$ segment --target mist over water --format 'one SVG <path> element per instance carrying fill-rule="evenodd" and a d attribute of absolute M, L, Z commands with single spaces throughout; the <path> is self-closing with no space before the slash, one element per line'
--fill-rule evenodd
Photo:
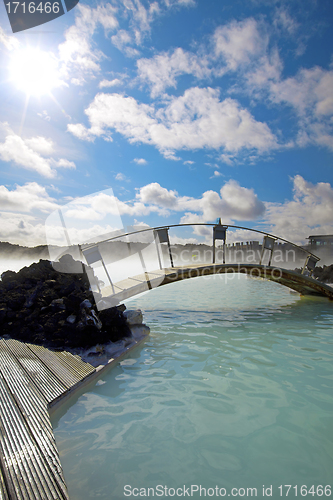
<path fill-rule="evenodd" d="M 0 259 L 0 275 L 4 272 L 9 270 L 12 271 L 17 272 L 21 269 L 26 266 L 30 266 L 32 263 L 40 261 L 39 260 L 39 258 L 34 259 L 32 258 L 20 258 L 14 259 L 7 258 L 5 259 Z"/>
<path fill-rule="evenodd" d="M 153 290 L 126 302 L 128 308 L 141 307 L 144 311 L 144 319 L 151 328 L 151 334 L 145 343 L 100 380 L 82 396 L 63 406 L 53 418 L 55 434 L 71 499 L 124 499 L 124 486 L 140 488 L 155 488 L 159 485 L 175 488 L 193 484 L 208 488 L 218 486 L 230 493 L 231 488 L 257 488 L 257 497 L 262 498 L 262 488 L 272 486 L 272 499 L 281 498 L 278 487 L 285 484 L 303 486 L 333 484 L 333 437 L 332 428 L 333 406 L 333 304 L 326 299 L 311 297 L 300 298 L 281 286 L 269 282 L 238 276 L 231 280 L 227 275 L 192 279 Z M 294 489 L 287 496 L 296 499 Z M 191 498 L 200 498 L 198 493 Z"/>

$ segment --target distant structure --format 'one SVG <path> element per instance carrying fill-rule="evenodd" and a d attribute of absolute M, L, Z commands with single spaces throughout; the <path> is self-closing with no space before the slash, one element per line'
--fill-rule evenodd
<path fill-rule="evenodd" d="M 310 246 L 319 247 L 317 246 L 322 247 L 324 246 L 329 247 L 333 247 L 333 235 L 312 235 L 307 238 L 309 240 L 309 244 Z"/>
<path fill-rule="evenodd" d="M 312 253 L 318 255 L 321 259 L 321 264 L 332 264 L 333 254 L 333 235 L 311 235 L 306 239 L 310 241 L 304 248 L 308 249 Z"/>

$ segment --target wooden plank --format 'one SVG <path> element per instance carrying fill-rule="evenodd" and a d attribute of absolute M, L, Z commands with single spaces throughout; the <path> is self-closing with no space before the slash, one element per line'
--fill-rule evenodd
<path fill-rule="evenodd" d="M 54 352 L 50 351 L 42 346 L 39 346 L 31 344 L 26 344 L 35 354 L 48 368 L 55 376 L 59 380 L 68 388 L 71 388 L 81 380 L 81 377 L 72 373 L 59 359 Z"/>
<path fill-rule="evenodd" d="M 38 390 L 28 375 L 8 348 L 5 341 L 0 341 L 0 369 L 1 377 L 7 387 L 16 406 L 21 415 L 21 417 L 39 449 L 41 454 L 46 457 L 49 463 L 49 467 L 53 470 L 54 476 L 62 475 L 62 470 L 58 452 L 47 408 L 47 402 Z M 64 386 L 62 392 L 67 391 Z"/>
<path fill-rule="evenodd" d="M 0 425 L 0 441 L 2 470 L 6 470 L 7 475 L 6 480 L 11 500 L 41 500 L 50 499 L 54 500 L 65 499 L 69 499 L 63 478 L 58 473 L 55 475 L 49 465 L 49 457 L 43 456 L 27 425 L 11 393 L 2 376 L 1 375 L 0 382 L 1 418 Z"/>
<path fill-rule="evenodd" d="M 18 402 L 26 406 L 27 412 L 39 411 L 41 418 L 41 425 L 47 430 L 49 423 L 49 419 L 46 417 L 47 413 L 47 401 L 43 394 L 33 383 L 15 357 L 8 348 L 2 339 L 0 342 L 0 371 L 12 394 L 16 397 Z"/>
<path fill-rule="evenodd" d="M 77 357 L 66 351 L 54 351 L 54 353 L 58 358 L 60 362 L 76 375 L 80 377 L 81 380 L 93 373 L 96 369 L 90 364 L 85 362 L 79 357 Z"/>
<path fill-rule="evenodd" d="M 44 396 L 48 403 L 57 398 L 67 390 L 67 386 L 65 385 L 59 380 L 54 375 L 45 365 L 35 353 L 31 350 L 27 344 L 11 339 L 9 340 L 3 341 L 13 354 L 27 374 L 29 375 L 33 382 Z"/>
<path fill-rule="evenodd" d="M 1 457 L 0 460 L 0 500 L 10 500 L 10 498 L 8 495 L 7 489 L 4 478 L 4 474 L 2 473 L 1 466 Z"/>
<path fill-rule="evenodd" d="M 52 352 L 43 347 L 26 344 L 11 339 L 7 340 L 0 339 L 0 500 L 67 500 L 68 496 L 58 452 L 48 412 L 48 404 L 67 392 L 68 390 L 95 371 L 93 366 L 68 352 Z"/>

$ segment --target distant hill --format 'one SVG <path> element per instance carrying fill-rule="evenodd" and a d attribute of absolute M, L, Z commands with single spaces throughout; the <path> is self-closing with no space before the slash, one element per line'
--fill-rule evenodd
<path fill-rule="evenodd" d="M 35 259 L 39 257 L 41 259 L 49 259 L 49 253 L 47 245 L 41 245 L 34 247 L 28 247 L 15 244 L 12 244 L 8 242 L 0 242 L 0 259 L 6 259 L 8 258 L 13 259 L 30 258 Z"/>

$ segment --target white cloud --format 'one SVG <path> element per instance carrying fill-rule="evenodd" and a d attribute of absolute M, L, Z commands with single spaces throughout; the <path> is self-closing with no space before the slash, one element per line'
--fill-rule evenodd
<path fill-rule="evenodd" d="M 236 181 L 230 180 L 222 186 L 219 193 L 214 191 L 205 191 L 200 198 L 181 196 L 175 191 L 164 188 L 157 183 L 151 183 L 139 189 L 135 199 L 127 202 L 123 202 L 113 195 L 101 192 L 90 196 L 71 200 L 70 205 L 60 206 L 55 199 L 50 197 L 45 188 L 35 183 L 28 183 L 10 190 L 4 186 L 0 186 L 0 219 L 5 219 L 4 211 L 7 211 L 7 219 L 0 229 L 0 238 L 17 243 L 35 244 L 44 242 L 44 231 L 40 217 L 36 217 L 36 212 L 49 213 L 61 208 L 70 234 L 71 241 L 82 243 L 92 237 L 99 237 L 106 232 L 106 226 L 111 230 L 122 227 L 121 216 L 126 215 L 134 217 L 156 213 L 162 216 L 168 216 L 172 212 L 178 212 L 182 213 L 181 222 L 208 222 L 222 216 L 225 223 L 233 218 L 238 219 L 252 219 L 262 215 L 264 207 L 252 189 L 241 187 Z M 46 226 L 51 228 L 52 238 L 57 238 L 57 230 L 54 223 L 45 221 Z M 205 227 L 196 228 L 196 234 L 205 235 Z M 63 232 L 59 225 L 59 244 Z"/>
<path fill-rule="evenodd" d="M 86 81 L 82 76 L 78 78 L 71 78 L 70 82 L 74 85 L 77 86 L 83 86 L 86 82 Z"/>
<path fill-rule="evenodd" d="M 57 161 L 55 161 L 55 164 L 59 167 L 70 169 L 76 169 L 76 166 L 74 162 L 66 159 L 60 159 Z"/>
<path fill-rule="evenodd" d="M 296 22 L 291 16 L 288 11 L 285 7 L 281 7 L 276 10 L 276 11 L 273 22 L 273 25 L 278 28 L 283 30 L 289 34 L 289 35 L 293 35 L 298 29 L 300 24 Z"/>
<path fill-rule="evenodd" d="M 59 206 L 54 199 L 49 196 L 45 188 L 33 181 L 22 186 L 16 185 L 14 190 L 7 189 L 4 185 L 0 186 L 0 210 L 5 211 L 15 211 L 30 212 L 34 210 L 38 210 L 46 213 L 57 209 Z"/>
<path fill-rule="evenodd" d="M 309 183 L 301 175 L 296 175 L 293 179 L 293 199 L 282 203 L 267 203 L 265 223 L 271 233 L 272 233 L 299 244 L 304 244 L 306 238 L 311 234 L 333 234 L 333 187 L 328 183 L 320 182 L 316 184 Z"/>
<path fill-rule="evenodd" d="M 157 182 L 155 182 L 145 186 L 141 188 L 137 196 L 143 203 L 148 204 L 154 204 L 166 208 L 175 208 L 178 202 L 177 197 L 178 193 L 175 191 L 169 191 L 165 188 L 161 187 Z"/>
<path fill-rule="evenodd" d="M 215 170 L 212 177 L 209 178 L 216 178 L 224 175 L 220 172 L 216 170 L 216 172 Z"/>
<path fill-rule="evenodd" d="M 211 71 L 208 67 L 209 61 L 207 57 L 198 57 L 197 55 L 187 52 L 180 48 L 176 48 L 173 53 L 164 53 L 157 55 L 150 59 L 140 59 L 137 61 L 138 71 L 138 76 L 141 81 L 147 83 L 151 86 L 151 94 L 153 98 L 164 92 L 165 88 L 172 87 L 176 88 L 176 78 L 182 74 L 191 74 L 200 79 L 204 78 L 209 76 Z"/>
<path fill-rule="evenodd" d="M 260 99 L 260 92 L 267 87 L 267 86 L 279 81 L 281 76 L 283 65 L 278 52 L 275 48 L 270 54 L 266 54 L 260 57 L 256 62 L 251 69 L 244 74 L 247 84 L 248 89 L 255 94 L 259 92 L 258 96 Z"/>
<path fill-rule="evenodd" d="M 22 138 L 14 134 L 8 134 L 4 143 L 0 143 L 0 159 L 8 163 L 12 162 L 26 169 L 34 171 L 43 176 L 51 178 L 56 176 L 56 172 L 51 167 L 49 161 L 27 146 Z"/>
<path fill-rule="evenodd" d="M 98 193 L 81 199 L 73 200 L 70 205 L 63 210 L 66 218 L 87 221 L 102 221 L 109 214 L 113 216 L 129 215 L 134 217 L 156 213 L 162 216 L 168 216 L 172 212 L 178 212 L 185 213 L 182 220 L 194 222 L 208 222 L 222 216 L 231 220 L 232 218 L 246 220 L 254 219 L 263 214 L 264 206 L 252 189 L 241 187 L 235 180 L 230 180 L 222 186 L 219 193 L 214 191 L 205 191 L 200 198 L 181 196 L 175 191 L 166 189 L 156 182 L 144 186 L 139 189 L 135 199 L 128 202 L 123 202 L 113 195 Z"/>
<path fill-rule="evenodd" d="M 126 176 L 125 175 L 121 173 L 117 173 L 115 177 L 116 180 L 122 181 L 126 179 Z"/>
<path fill-rule="evenodd" d="M 117 29 L 118 22 L 115 16 L 116 10 L 111 4 L 101 5 L 94 9 L 86 5 L 78 4 L 75 10 L 75 24 L 70 27 L 65 33 L 65 42 L 59 45 L 59 51 L 60 59 L 65 65 L 63 69 L 67 74 L 76 70 L 78 74 L 75 79 L 78 84 L 84 80 L 83 75 L 90 75 L 100 71 L 100 62 L 104 55 L 101 51 L 93 48 L 92 39 L 94 32 L 100 24 L 106 31 Z"/>
<path fill-rule="evenodd" d="M 99 50 L 95 49 L 93 42 L 93 35 L 100 26 L 104 28 L 107 38 L 110 32 L 114 33 L 110 38 L 112 43 L 129 57 L 137 57 L 139 53 L 136 47 L 141 45 L 145 37 L 150 33 L 152 24 L 156 18 L 175 6 L 190 6 L 195 4 L 192 0 L 171 0 L 153 1 L 146 7 L 138 0 L 113 0 L 113 3 L 100 4 L 96 8 L 92 8 L 87 5 L 78 4 L 75 10 L 75 24 L 68 29 L 65 34 L 66 41 L 59 46 L 60 58 L 65 64 L 65 72 L 76 69 L 78 73 L 75 78 L 77 84 L 84 81 L 84 75 L 92 75 L 100 70 L 100 61 L 106 56 Z M 128 29 L 119 29 L 118 16 L 128 21 Z"/>
<path fill-rule="evenodd" d="M 153 20 L 161 13 L 160 4 L 156 1 L 150 3 L 148 9 L 138 0 L 126 0 L 118 2 L 118 3 L 120 9 L 123 8 L 123 13 L 130 17 L 130 27 L 136 44 L 140 45 L 143 39 L 150 31 Z"/>
<path fill-rule="evenodd" d="M 235 155 L 233 155 L 224 153 L 220 155 L 220 160 L 224 163 L 230 166 L 232 166 L 234 163 Z"/>
<path fill-rule="evenodd" d="M 151 96 L 155 97 L 161 94 L 168 88 L 177 86 L 177 78 L 183 74 L 193 75 L 198 80 L 206 79 L 215 76 L 221 76 L 228 71 L 235 71 L 251 64 L 256 64 L 257 60 L 265 55 L 268 45 L 268 36 L 264 31 L 265 24 L 260 25 L 253 17 L 240 22 L 235 21 L 217 28 L 211 38 L 212 49 L 204 44 L 200 44 L 196 54 L 185 50 L 179 47 L 172 52 L 165 52 L 158 54 L 151 58 L 142 58 L 137 61 L 138 71 L 138 77 L 141 82 L 146 83 L 151 87 Z"/>
<path fill-rule="evenodd" d="M 75 164 L 65 159 L 56 160 L 52 157 L 46 158 L 43 156 L 48 156 L 54 151 L 52 140 L 41 136 L 29 138 L 22 138 L 13 132 L 7 123 L 0 123 L 0 132 L 4 142 L 0 142 L 0 160 L 10 163 L 13 163 L 28 170 L 34 171 L 45 177 L 51 178 L 56 176 L 56 171 L 51 165 L 60 167 L 75 168 Z"/>
<path fill-rule="evenodd" d="M 54 152 L 53 141 L 51 140 L 41 136 L 37 136 L 29 139 L 25 139 L 25 144 L 34 151 L 41 154 L 42 155 L 49 155 Z"/>
<path fill-rule="evenodd" d="M 283 65 L 278 50 L 275 48 L 257 58 L 248 70 L 242 73 L 245 83 L 245 89 L 251 96 L 261 100 L 266 97 L 277 106 L 283 104 L 290 107 L 294 110 L 298 126 L 297 137 L 289 144 L 295 143 L 301 147 L 311 144 L 328 147 L 333 150 L 333 132 L 332 128 L 333 108 L 333 69 L 327 70 L 317 66 L 310 68 L 302 68 L 293 76 L 283 79 L 282 77 Z"/>
<path fill-rule="evenodd" d="M 147 160 L 146 160 L 143 158 L 136 158 L 133 160 L 136 164 L 141 165 L 145 165 L 147 164 Z"/>
<path fill-rule="evenodd" d="M 118 86 L 122 85 L 122 81 L 121 80 L 116 78 L 116 79 L 111 80 L 103 79 L 99 84 L 99 88 L 111 87 Z"/>
<path fill-rule="evenodd" d="M 171 98 L 164 108 L 156 108 L 152 105 L 139 103 L 132 97 L 128 97 L 118 94 L 98 94 L 85 112 L 89 119 L 91 126 L 89 130 L 81 124 L 67 126 L 68 130 L 81 139 L 92 140 L 94 136 L 100 136 L 109 130 L 113 129 L 127 138 L 132 143 L 138 142 L 154 145 L 167 157 L 173 157 L 175 150 L 190 149 L 194 150 L 203 148 L 218 149 L 222 148 L 228 152 L 237 153 L 243 150 L 255 150 L 259 153 L 267 152 L 277 147 L 277 140 L 266 124 L 255 120 L 253 116 L 235 100 L 230 98 L 220 101 L 218 90 L 210 88 L 194 88 L 187 89 L 183 96 Z"/>
<path fill-rule="evenodd" d="M 222 56 L 229 70 L 236 70 L 240 65 L 247 64 L 255 57 L 264 52 L 268 42 L 268 38 L 259 34 L 258 23 L 254 19 L 250 18 L 244 21 L 238 22 L 234 21 L 228 25 L 218 27 L 213 35 L 214 49 L 216 57 Z"/>
<path fill-rule="evenodd" d="M 136 47 L 140 46 L 151 30 L 151 26 L 155 19 L 174 6 L 181 6 L 188 7 L 195 4 L 192 0 L 161 0 L 149 2 L 147 7 L 139 0 L 112 0 L 112 2 L 100 4 L 94 8 L 88 5 L 78 4 L 75 10 L 75 23 L 65 33 L 65 42 L 59 45 L 59 51 L 60 59 L 63 63 L 62 72 L 64 77 L 70 79 L 74 85 L 84 85 L 86 77 L 94 77 L 101 69 L 100 63 L 106 57 L 104 53 L 96 48 L 93 39 L 96 32 L 100 27 L 104 28 L 106 38 L 129 57 L 136 57 L 140 54 Z M 119 29 L 118 17 L 126 25 L 126 29 Z M 9 43 L 0 33 L 0 42 Z"/>
<path fill-rule="evenodd" d="M 123 52 L 129 57 L 135 57 L 139 55 L 139 51 L 136 49 L 130 46 L 130 45 L 134 43 L 134 41 L 131 35 L 128 31 L 124 30 L 119 30 L 116 34 L 111 37 L 112 42 L 118 49 L 119 50 Z"/>
<path fill-rule="evenodd" d="M 328 71 L 318 67 L 308 69 L 301 69 L 296 76 L 272 84 L 270 88 L 271 98 L 274 102 L 285 102 L 294 107 L 300 115 L 305 115 L 309 108 L 317 117 L 333 114 L 333 71 Z"/>
<path fill-rule="evenodd" d="M 220 193 L 211 190 L 203 193 L 201 198 L 196 198 L 183 196 L 179 196 L 177 192 L 173 190 L 168 190 L 155 182 L 147 185 L 140 189 L 137 198 L 146 205 L 155 205 L 170 210 L 175 211 L 186 212 L 180 221 L 185 222 L 207 222 L 222 216 L 229 219 L 250 220 L 263 215 L 265 209 L 264 205 L 258 198 L 252 189 L 241 187 L 235 180 L 230 180 L 221 187 Z"/>
<path fill-rule="evenodd" d="M 95 138 L 91 131 L 87 129 L 81 124 L 68 124 L 67 126 L 67 130 L 80 139 L 88 141 L 93 142 Z"/>
<path fill-rule="evenodd" d="M 175 6 L 179 5 L 183 6 L 181 5 L 192 7 L 190 6 L 195 6 L 196 4 L 195 0 L 164 0 L 165 5 L 169 8 Z"/>
<path fill-rule="evenodd" d="M 34 246 L 46 243 L 45 232 L 45 226 L 38 218 L 28 215 L 18 213 L 16 214 L 8 214 L 8 212 L 0 213 L 0 240 L 10 242 L 14 244 L 19 244 L 25 246 Z"/>
<path fill-rule="evenodd" d="M 301 146 L 311 142 L 328 147 L 333 150 L 332 116 L 333 118 L 333 71 L 325 70 L 319 67 L 315 67 L 310 69 L 301 69 L 295 77 L 270 83 L 269 90 L 271 100 L 276 103 L 285 103 L 294 108 L 298 115 L 299 119 L 299 145 Z"/>
<path fill-rule="evenodd" d="M 66 245 L 62 226 L 52 228 L 52 242 L 47 239 L 46 240 L 45 221 L 31 215 L 16 213 L 0 212 L 0 240 L 22 245 L 25 246 L 32 246 L 49 244 L 62 245 Z M 100 240 L 101 236 L 107 233 L 111 233 L 115 230 L 112 226 L 108 225 L 93 224 L 92 226 L 79 228 L 73 227 L 68 229 L 68 234 L 72 244 L 80 244 L 91 241 Z"/>
<path fill-rule="evenodd" d="M 126 203 L 120 200 L 116 197 L 102 192 L 81 199 L 73 200 L 70 207 L 66 209 L 66 216 L 72 218 L 87 220 L 103 220 L 108 213 L 115 216 L 128 215 L 134 216 L 147 215 L 152 212 L 158 212 L 158 207 L 148 207 L 140 201 L 135 201 L 132 203 Z"/>

